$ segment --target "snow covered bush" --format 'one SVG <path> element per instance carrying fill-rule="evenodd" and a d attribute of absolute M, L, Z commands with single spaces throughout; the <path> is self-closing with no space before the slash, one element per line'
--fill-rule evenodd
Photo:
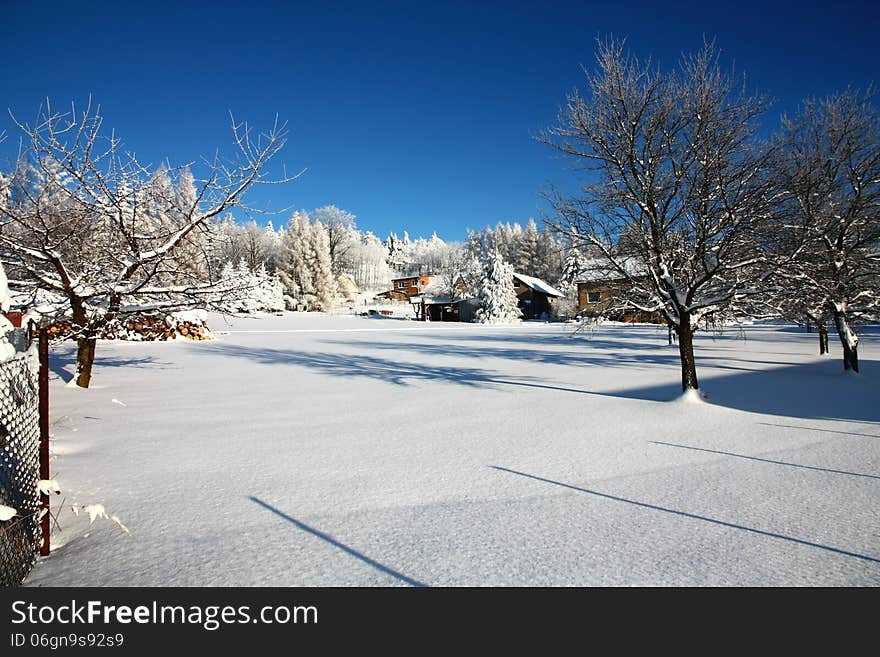
<path fill-rule="evenodd" d="M 241 260 L 237 266 L 227 263 L 221 275 L 220 286 L 224 291 L 220 297 L 215 301 L 215 305 L 223 311 L 233 313 L 249 313 L 263 311 L 274 312 L 284 310 L 285 306 L 284 288 L 278 276 L 268 273 L 262 264 L 256 271 L 251 271 L 245 261 Z"/>
<path fill-rule="evenodd" d="M 579 314 L 579 302 L 577 285 L 573 284 L 561 284 L 558 289 L 565 294 L 563 297 L 559 298 L 552 304 L 551 309 L 554 316 L 560 318 L 573 319 Z"/>
<path fill-rule="evenodd" d="M 479 297 L 481 305 L 476 314 L 476 322 L 487 324 L 508 324 L 517 323 L 521 320 L 522 312 L 518 305 L 518 299 L 515 291 L 513 266 L 505 261 L 498 251 L 494 251 L 485 258 L 483 279 L 481 284 Z"/>

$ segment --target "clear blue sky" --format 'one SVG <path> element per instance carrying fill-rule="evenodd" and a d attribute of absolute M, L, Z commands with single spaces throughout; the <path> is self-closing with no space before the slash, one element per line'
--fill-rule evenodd
<path fill-rule="evenodd" d="M 0 104 L 27 119 L 47 95 L 59 105 L 92 97 L 101 104 L 107 122 L 142 159 L 180 164 L 231 146 L 227 111 L 258 126 L 269 126 L 276 112 L 289 122 L 291 135 L 282 159 L 289 169 L 308 169 L 299 182 L 262 192 L 252 199 L 267 208 L 311 208 L 332 203 L 357 214 L 359 226 L 383 237 L 391 230 L 462 240 L 466 228 L 536 217 L 544 206 L 539 193 L 548 181 L 571 181 L 564 162 L 529 136 L 553 123 L 567 92 L 583 83 L 580 64 L 591 64 L 596 35 L 624 36 L 639 54 L 650 54 L 664 66 L 674 64 L 681 52 L 699 48 L 705 35 L 716 37 L 727 61 L 746 71 L 753 86 L 778 100 L 767 121 L 775 124 L 780 111 L 793 109 L 802 98 L 878 81 L 880 4 L 876 2 L 613 2 L 376 2 L 346 3 L 249 0 L 245 2 L 32 2 L 4 0 L 0 5 L 0 57 L 5 71 Z M 10 137 L 0 148 L 4 161 L 13 150 L 15 137 L 7 119 L 0 122 Z"/>

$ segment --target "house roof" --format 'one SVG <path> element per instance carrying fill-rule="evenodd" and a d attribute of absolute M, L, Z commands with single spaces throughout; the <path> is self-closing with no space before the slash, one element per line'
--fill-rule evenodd
<path fill-rule="evenodd" d="M 419 296 L 414 296 L 410 298 L 411 303 L 420 304 L 423 299 L 426 305 L 439 304 L 451 304 L 458 303 L 464 299 L 461 297 L 439 296 L 421 295 Z"/>
<path fill-rule="evenodd" d="M 624 279 L 628 276 L 634 277 L 645 276 L 647 271 L 643 262 L 635 256 L 623 256 L 618 259 L 627 275 L 625 276 L 605 258 L 591 258 L 586 261 L 583 268 L 576 278 L 575 282 L 592 283 L 620 280 Z"/>
<path fill-rule="evenodd" d="M 414 274 L 414 275 L 398 277 L 390 279 L 393 283 L 395 281 L 408 280 L 427 278 L 433 278 L 434 274 Z"/>
<path fill-rule="evenodd" d="M 517 273 L 514 273 L 514 278 L 533 290 L 555 297 L 561 297 L 566 296 L 562 292 L 540 279 Z"/>

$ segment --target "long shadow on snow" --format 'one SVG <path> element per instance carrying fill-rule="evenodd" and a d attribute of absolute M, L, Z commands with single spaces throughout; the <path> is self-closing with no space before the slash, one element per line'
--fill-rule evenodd
<path fill-rule="evenodd" d="M 484 345 L 477 345 L 433 343 L 422 343 L 380 342 L 367 340 L 325 339 L 321 343 L 344 346 L 356 346 L 384 351 L 396 352 L 409 351 L 417 354 L 446 357 L 459 357 L 471 359 L 486 358 L 498 358 L 507 360 L 559 365 L 581 366 L 599 364 L 624 366 L 637 363 L 651 363 L 671 365 L 678 363 L 678 353 L 664 353 L 659 350 L 652 354 L 623 354 L 618 351 L 553 351 L 537 349 L 535 340 L 530 342 L 528 347 L 503 347 Z"/>
<path fill-rule="evenodd" d="M 648 335 L 644 332 L 637 335 L 609 335 L 617 326 L 607 331 L 592 336 L 585 334 L 522 334 L 514 332 L 503 334 L 469 334 L 465 335 L 428 333 L 419 334 L 419 338 L 457 344 L 456 349 L 460 348 L 457 343 L 501 344 L 510 349 L 523 350 L 515 345 L 562 347 L 569 349 L 589 349 L 591 353 L 615 355 L 623 352 L 636 352 L 625 355 L 627 359 L 642 358 L 644 354 L 650 354 L 649 358 L 660 360 L 668 358 L 677 365 L 679 356 L 677 344 L 668 345 L 665 330 L 662 335 Z M 696 355 L 698 364 L 718 360 L 734 360 L 764 364 L 788 365 L 791 361 L 759 360 L 748 360 L 737 355 L 749 346 L 749 341 L 733 335 L 725 335 L 712 338 L 704 334 L 697 334 Z M 803 359 L 803 352 L 781 351 L 775 349 L 767 355 L 778 356 L 796 356 Z M 713 356 L 705 353 L 710 350 L 714 352 L 732 352 L 732 356 Z M 726 364 L 726 369 L 737 369 Z"/>
<path fill-rule="evenodd" d="M 635 353 L 620 352 L 621 343 L 610 343 L 604 348 L 595 348 L 578 351 L 549 351 L 535 348 L 536 340 L 525 342 L 529 347 L 504 347 L 481 345 L 448 344 L 387 342 L 378 342 L 367 340 L 349 340 L 327 339 L 321 343 L 346 346 L 357 346 L 393 352 L 410 351 L 417 354 L 449 357 L 478 358 L 496 358 L 514 361 L 579 367 L 584 366 L 621 367 L 639 366 L 647 364 L 666 365 L 678 369 L 680 360 L 677 348 L 657 347 Z M 698 363 L 712 368 L 749 372 L 753 369 L 714 361 L 727 361 L 731 358 L 706 356 L 698 359 Z M 742 363 L 759 363 L 763 365 L 788 365 L 791 363 L 780 361 L 759 361 L 741 360 Z M 568 342 L 567 347 L 573 346 Z"/>
<path fill-rule="evenodd" d="M 495 470 L 576 491 L 600 498 L 630 505 L 644 509 L 660 512 L 742 531 L 757 535 L 819 549 L 843 556 L 854 558 L 876 564 L 880 564 L 880 558 L 870 556 L 774 532 L 751 527 L 718 519 L 660 506 L 637 500 L 630 499 L 597 491 L 500 466 L 487 466 Z"/>
<path fill-rule="evenodd" d="M 549 345 L 578 346 L 589 345 L 599 349 L 610 348 L 614 349 L 655 350 L 668 348 L 666 328 L 653 325 L 601 326 L 593 332 L 587 330 L 561 329 L 557 332 L 533 332 L 511 331 L 500 333 L 474 333 L 422 334 L 426 339 L 471 342 L 492 342 L 534 344 L 538 342 Z M 752 340 L 784 344 L 798 344 L 804 341 L 811 343 L 819 338 L 816 333 L 807 334 L 802 327 L 790 326 L 781 327 L 751 326 L 746 328 L 745 336 L 735 327 L 728 328 L 722 335 L 700 330 L 695 336 L 698 359 L 702 349 L 739 351 L 748 346 Z M 862 327 L 861 336 L 863 342 L 880 336 L 880 326 Z M 785 355 L 802 356 L 801 352 L 783 351 L 774 348 L 770 353 L 781 356 Z M 832 352 L 840 345 L 832 328 L 830 336 Z"/>
<path fill-rule="evenodd" d="M 59 347 L 55 346 L 50 352 L 49 361 L 49 370 L 65 383 L 69 382 L 73 379 L 74 375 L 68 368 L 75 371 L 76 363 L 76 347 Z M 106 367 L 140 367 L 153 366 L 157 364 L 155 358 L 149 356 L 134 358 L 102 357 L 99 350 L 96 356 L 94 365 L 97 370 Z"/>
<path fill-rule="evenodd" d="M 851 376 L 842 373 L 836 360 L 792 364 L 788 362 L 740 360 L 741 366 L 718 362 L 727 358 L 706 356 L 696 359 L 704 374 L 710 369 L 731 371 L 721 376 L 705 376 L 701 380 L 713 404 L 763 414 L 818 419 L 846 419 L 868 422 L 880 422 L 880 394 L 863 379 L 867 375 Z M 345 340 L 324 340 L 329 344 L 361 347 L 399 353 L 405 351 L 434 357 L 495 358 L 527 363 L 589 367 L 629 367 L 650 364 L 671 366 L 675 373 L 667 384 L 610 391 L 591 391 L 537 384 L 534 379 L 510 379 L 498 374 L 486 376 L 485 371 L 449 366 L 441 368 L 400 363 L 405 373 L 411 367 L 418 378 L 434 378 L 435 373 L 452 381 L 457 377 L 469 381 L 480 379 L 490 382 L 558 389 L 571 392 L 654 401 L 669 401 L 681 394 L 678 376 L 679 358 L 678 351 L 625 353 L 610 350 L 594 349 L 579 351 L 548 351 L 529 347 L 505 348 L 485 345 L 406 343 Z M 880 363 L 864 360 L 865 369 L 874 370 Z M 780 365 L 767 370 L 766 365 Z M 749 367 L 753 363 L 761 367 Z"/>
<path fill-rule="evenodd" d="M 310 526 L 292 517 L 273 506 L 254 496 L 249 496 L 251 501 L 285 520 L 296 527 L 326 542 L 379 571 L 414 587 L 424 587 L 428 585 L 409 577 L 372 559 L 362 553 L 339 541 L 333 537 Z"/>
<path fill-rule="evenodd" d="M 652 444 L 696 451 L 708 453 L 764 463 L 827 473 L 844 475 L 854 477 L 858 477 L 876 479 L 880 479 L 880 476 L 872 474 L 854 472 L 829 468 L 793 463 L 785 461 L 781 461 L 743 454 L 674 443 L 659 441 L 648 441 Z"/>
<path fill-rule="evenodd" d="M 520 376 L 513 378 L 487 369 L 437 366 L 391 360 L 370 356 L 336 353 L 306 352 L 225 344 L 214 344 L 198 350 L 193 353 L 212 353 L 244 359 L 266 365 L 284 365 L 306 367 L 329 375 L 348 378 L 357 377 L 379 380 L 397 385 L 409 385 L 417 381 L 444 381 L 472 387 L 491 387 L 497 385 L 521 386 L 585 394 L 591 394 L 590 391 L 556 386 L 542 383 L 540 379 Z"/>
<path fill-rule="evenodd" d="M 880 394 L 859 377 L 846 376 L 838 372 L 836 362 L 824 361 L 763 370 L 746 370 L 702 380 L 713 404 L 756 413 L 815 419 L 840 419 L 874 423 L 880 421 Z M 442 381 L 473 387 L 511 386 L 649 401 L 670 401 L 681 395 L 677 374 L 666 384 L 601 392 L 551 384 L 544 379 L 527 376 L 512 377 L 488 369 L 400 361 L 365 355 L 338 353 L 306 352 L 220 343 L 193 350 L 198 354 L 218 354 L 264 364 L 307 367 L 332 376 L 370 378 L 398 385 L 408 385 L 417 381 Z M 606 366 L 610 364 L 604 358 L 598 357 L 587 364 Z M 879 367 L 880 363 L 865 361 L 866 368 Z M 523 360 L 529 359 L 516 355 L 511 357 Z M 478 349 L 470 356 L 479 356 Z M 677 356 L 669 356 L 676 362 Z"/>
<path fill-rule="evenodd" d="M 864 375 L 844 373 L 838 361 L 824 361 L 794 364 L 768 369 L 758 369 L 726 374 L 717 377 L 705 376 L 700 379 L 700 385 L 712 404 L 755 413 L 806 419 L 822 419 L 876 423 L 880 422 L 880 388 Z M 676 381 L 665 384 L 632 388 L 604 393 L 612 396 L 653 401 L 665 401 L 673 399 L 680 394 L 680 383 Z M 866 370 L 873 371 L 880 366 L 879 361 L 862 361 Z"/>

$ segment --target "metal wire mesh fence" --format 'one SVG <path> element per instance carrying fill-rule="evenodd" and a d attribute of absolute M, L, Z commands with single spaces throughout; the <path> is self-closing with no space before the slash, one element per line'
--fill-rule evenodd
<path fill-rule="evenodd" d="M 39 477 L 40 467 L 40 449 L 38 370 L 37 358 L 32 350 L 0 363 L 0 504 L 15 509 L 18 513 L 7 521 L 0 521 L 0 586 L 15 586 L 21 583 L 33 566 L 41 544 Z"/>

